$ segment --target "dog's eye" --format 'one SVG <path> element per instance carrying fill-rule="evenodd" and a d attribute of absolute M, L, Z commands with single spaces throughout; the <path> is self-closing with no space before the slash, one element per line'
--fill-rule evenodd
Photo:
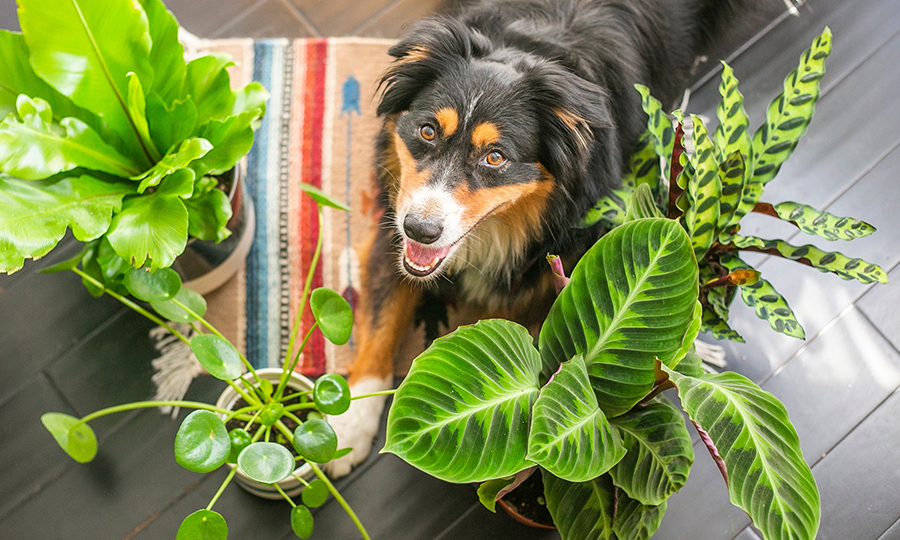
<path fill-rule="evenodd" d="M 429 124 L 425 124 L 419 127 L 419 134 L 424 140 L 429 141 L 434 141 L 436 134 L 435 128 Z"/>
<path fill-rule="evenodd" d="M 501 152 L 497 151 L 493 151 L 486 155 L 484 159 L 486 164 L 492 167 L 498 167 L 506 162 L 506 158 Z"/>

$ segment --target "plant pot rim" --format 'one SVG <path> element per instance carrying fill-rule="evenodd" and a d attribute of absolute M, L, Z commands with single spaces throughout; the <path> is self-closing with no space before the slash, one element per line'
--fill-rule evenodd
<path fill-rule="evenodd" d="M 236 464 L 226 463 L 231 468 L 238 467 L 235 479 L 239 485 L 247 491 L 262 498 L 277 500 L 283 499 L 281 494 L 270 485 L 260 483 L 246 476 Z M 292 476 L 278 482 L 278 486 L 290 496 L 294 497 L 300 494 L 304 486 L 293 475 L 306 479 L 313 478 L 315 474 L 309 465 L 305 462 L 293 471 Z M 296 372 L 291 372 L 287 384 L 288 388 L 301 391 L 311 391 L 314 387 L 314 383 L 306 377 Z M 239 397 L 236 391 L 230 386 L 223 390 L 216 402 L 217 407 L 230 410 Z M 256 369 L 257 374 L 262 378 L 277 384 L 283 371 L 282 368 L 269 367 Z M 239 379 L 234 383 L 244 389 L 244 383 Z M 220 415 L 224 420 L 225 415 Z"/>
<path fill-rule="evenodd" d="M 502 499 L 498 499 L 497 503 L 508 515 L 516 521 L 530 527 L 537 528 L 554 530 L 558 527 L 537 522 L 528 518 L 517 512 L 514 506 Z"/>

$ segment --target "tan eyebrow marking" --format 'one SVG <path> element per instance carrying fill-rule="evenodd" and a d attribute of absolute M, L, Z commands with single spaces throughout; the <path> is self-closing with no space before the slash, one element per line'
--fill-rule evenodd
<path fill-rule="evenodd" d="M 448 137 L 454 134 L 458 128 L 459 120 L 458 112 L 454 109 L 449 107 L 445 107 L 438 110 L 435 115 L 436 120 L 440 126 L 443 136 Z"/>
<path fill-rule="evenodd" d="M 472 132 L 471 137 L 472 144 L 477 147 L 482 147 L 497 143 L 500 139 L 500 132 L 496 124 L 489 122 L 484 122 L 475 126 Z"/>

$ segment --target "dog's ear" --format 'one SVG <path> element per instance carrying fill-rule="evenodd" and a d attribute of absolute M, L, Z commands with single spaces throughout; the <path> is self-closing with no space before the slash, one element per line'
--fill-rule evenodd
<path fill-rule="evenodd" d="M 396 114 L 409 109 L 410 105 L 418 93 L 429 85 L 441 74 L 475 57 L 481 57 L 489 52 L 490 44 L 483 36 L 455 20 L 434 18 L 422 20 L 415 24 L 398 43 L 389 49 L 388 54 L 395 59 L 382 76 L 379 87 L 384 89 L 377 111 L 377 115 Z"/>
<path fill-rule="evenodd" d="M 580 77 L 557 63 L 547 61 L 533 66 L 524 76 L 524 86 L 538 115 L 542 134 L 543 160 L 555 177 L 564 174 L 584 175 L 588 166 L 600 165 L 617 167 L 619 149 L 615 134 L 615 123 L 608 105 L 609 99 L 603 88 Z M 598 151 L 604 155 L 596 155 Z"/>

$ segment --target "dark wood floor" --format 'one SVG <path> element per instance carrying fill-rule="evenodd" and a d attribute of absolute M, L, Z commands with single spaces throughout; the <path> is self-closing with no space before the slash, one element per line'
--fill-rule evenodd
<path fill-rule="evenodd" d="M 774 334 L 746 308 L 734 307 L 734 325 L 749 343 L 728 348 L 729 367 L 754 379 L 785 402 L 822 492 L 823 513 L 820 540 L 900 540 L 900 391 L 900 185 L 900 0 L 809 0 L 798 17 L 780 17 L 782 0 L 771 0 L 768 30 L 748 44 L 749 37 L 767 22 L 749 24 L 723 51 L 745 44 L 732 61 L 754 123 L 760 123 L 767 102 L 779 92 L 781 79 L 825 24 L 833 28 L 835 44 L 817 113 L 808 135 L 765 197 L 772 202 L 798 199 L 835 213 L 866 219 L 880 229 L 874 236 L 835 248 L 889 268 L 892 284 L 866 287 L 774 260 L 762 260 L 760 270 L 788 299 L 808 332 L 806 343 Z M 172 539 L 183 516 L 206 505 L 224 475 L 193 475 L 174 463 L 171 446 L 178 423 L 150 410 L 97 422 L 102 451 L 90 465 L 75 465 L 58 450 L 40 424 L 39 415 L 51 409 L 81 415 L 97 408 L 150 396 L 152 347 L 147 336 L 150 324 L 110 300 L 90 298 L 74 275 L 43 275 L 36 271 L 72 253 L 71 245 L 11 276 L 0 276 L 0 538 L 31 540 Z M 471 487 L 442 484 L 412 469 L 392 456 L 374 456 L 338 484 L 375 538 L 397 540 L 518 540 L 559 538 L 555 533 L 527 529 L 479 507 Z M 425 14 L 438 4 L 438 0 L 169 0 L 168 4 L 188 30 L 203 37 L 362 35 L 396 37 L 404 23 Z M 729 504 L 724 483 L 701 446 L 688 485 L 672 499 L 657 540 L 759 540 L 746 515 Z M 215 506 L 228 519 L 231 539 L 290 539 L 287 505 L 265 502 L 231 487 Z M 316 539 L 343 540 L 359 537 L 339 506 L 332 502 L 316 511 Z M 715 81 L 698 84 L 689 110 L 712 116 L 716 88 Z M 189 391 L 192 398 L 211 399 L 221 390 L 218 383 L 202 379 Z M 0 27 L 16 29 L 14 0 L 0 0 Z M 761 221 L 744 232 L 779 235 L 791 233 Z"/>

